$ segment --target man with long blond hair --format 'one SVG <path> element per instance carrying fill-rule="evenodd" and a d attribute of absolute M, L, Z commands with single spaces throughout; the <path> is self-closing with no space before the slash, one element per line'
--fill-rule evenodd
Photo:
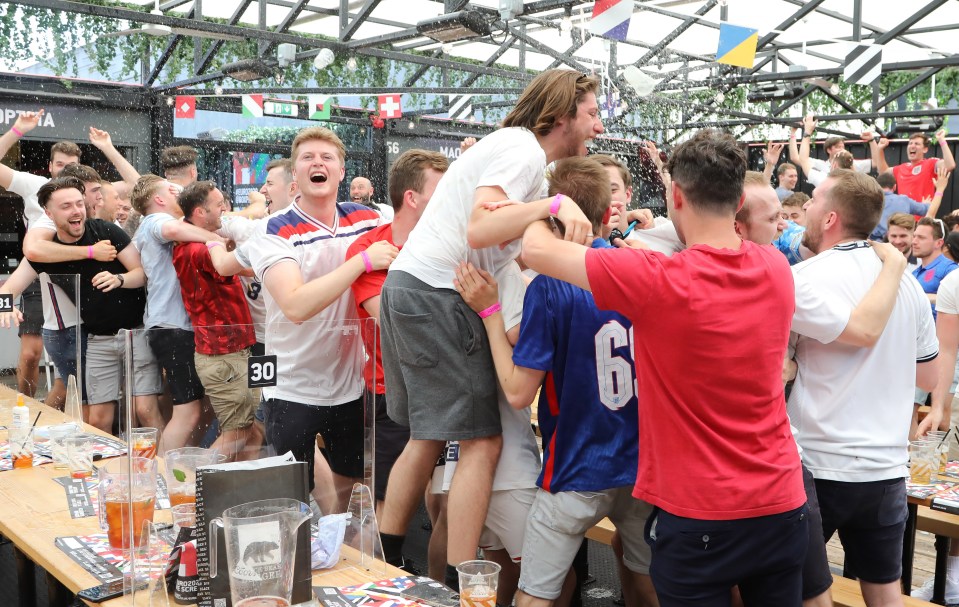
<path fill-rule="evenodd" d="M 496 390 L 496 376 L 482 319 L 464 303 L 453 287 L 455 268 L 464 260 L 492 274 L 505 293 L 522 293 L 522 289 L 509 287 L 522 279 L 513 261 L 520 253 L 520 239 L 527 224 L 552 216 L 564 224 L 567 238 L 584 244 L 590 240 L 591 225 L 579 208 L 566 196 L 545 197 L 543 178 L 548 162 L 586 152 L 586 142 L 603 132 L 597 101 L 599 78 L 557 68 L 539 74 L 528 86 L 500 128 L 464 152 L 437 185 L 432 201 L 389 272 L 381 297 L 382 348 L 390 418 L 410 426 L 411 439 L 392 472 L 380 525 L 386 560 L 401 563 L 404 533 L 434 464 L 447 440 L 460 440 L 460 456 L 449 498 L 449 539 L 446 582 L 457 586 L 455 566 L 474 557 L 489 502 L 493 476 L 502 442 Z M 517 326 L 518 316 L 507 320 L 507 326 Z M 506 310 L 521 310 L 521 305 L 503 305 Z"/>

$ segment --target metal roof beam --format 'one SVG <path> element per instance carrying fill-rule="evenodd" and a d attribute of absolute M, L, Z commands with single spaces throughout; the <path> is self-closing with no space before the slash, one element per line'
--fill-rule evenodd
<path fill-rule="evenodd" d="M 945 67 L 931 67 L 926 71 L 919 75 L 915 78 L 898 89 L 897 89 L 878 102 L 873 108 L 874 111 L 881 109 L 924 82 L 937 73 L 941 71 Z"/>
<path fill-rule="evenodd" d="M 290 8 L 287 14 L 281 22 L 276 27 L 274 31 L 277 33 L 289 33 L 289 29 L 295 22 L 310 0 L 298 0 L 294 6 Z M 277 43 L 271 40 L 260 52 L 261 57 L 269 54 L 276 47 Z"/>
<path fill-rule="evenodd" d="M 833 18 L 848 24 L 853 24 L 853 18 L 839 12 L 823 8 L 818 8 L 816 12 L 825 16 Z M 881 36 L 887 32 L 883 29 L 865 22 L 860 22 L 860 27 L 871 31 Z M 928 45 L 900 36 L 899 40 L 920 48 L 932 48 Z M 784 0 L 794 5 L 802 6 L 805 0 Z M 851 36 L 848 40 L 852 40 Z"/>
<path fill-rule="evenodd" d="M 167 25 L 172 27 L 197 30 L 214 34 L 222 34 L 268 41 L 274 43 L 286 42 L 309 48 L 329 47 L 335 50 L 343 51 L 345 46 L 336 41 L 331 41 L 299 35 L 260 30 L 255 28 L 234 26 L 204 20 L 202 21 L 164 15 L 155 15 L 148 12 L 131 10 L 118 6 L 104 6 L 79 2 L 72 0 L 18 0 L 18 4 L 60 12 L 65 12 L 97 16 L 106 18 L 121 19 L 143 23 Z"/>
<path fill-rule="evenodd" d="M 506 27 L 513 36 L 525 42 L 539 51 L 561 61 L 567 65 L 582 72 L 592 71 L 567 54 L 558 52 L 530 37 L 513 26 L 506 24 Z"/>
<path fill-rule="evenodd" d="M 484 67 L 491 67 L 506 51 L 510 49 L 515 38 L 508 36 L 500 46 L 484 63 Z M 465 87 L 473 84 L 482 74 L 479 72 L 474 72 L 467 77 L 467 79 L 460 85 Z"/>
<path fill-rule="evenodd" d="M 427 64 L 422 64 L 406 81 L 404 86 L 409 87 L 413 86 L 430 68 L 431 66 Z M 435 59 L 442 55 L 442 51 L 438 49 L 433 51 L 432 55 Z"/>
<path fill-rule="evenodd" d="M 819 122 L 832 121 L 867 120 L 875 120 L 880 118 L 891 119 L 918 117 L 948 116 L 956 113 L 956 109 L 945 108 L 933 110 L 910 110 L 878 113 L 872 112 L 866 112 L 817 116 Z M 745 126 L 753 123 L 742 120 L 721 120 L 719 121 L 702 121 L 666 127 L 667 128 L 686 128 L 726 127 Z M 766 117 L 759 124 L 782 124 L 789 125 L 795 122 L 795 118 L 787 118 Z"/>
<path fill-rule="evenodd" d="M 677 38 L 698 20 L 698 17 L 704 15 L 712 9 L 718 2 L 718 0 L 708 0 L 705 4 L 696 11 L 693 16 L 686 18 L 682 23 L 645 53 L 634 65 L 641 67 L 645 65 L 654 57 L 667 48 L 668 44 Z"/>
<path fill-rule="evenodd" d="M 201 74 L 207 70 L 216 54 L 223 45 L 223 40 L 216 40 L 200 62 L 197 68 L 196 73 Z M 241 0 L 229 21 L 229 25 L 236 25 L 240 20 L 252 2 L 252 0 Z M 152 85 L 152 80 L 150 84 Z"/>
<path fill-rule="evenodd" d="M 340 30 L 340 40 L 343 42 L 348 42 L 377 6 L 381 0 L 367 0 L 356 15 L 346 28 Z"/>
<path fill-rule="evenodd" d="M 945 4 L 949 0 L 932 0 L 931 2 L 880 36 L 875 40 L 875 44 L 884 44 L 904 33 L 912 26 L 933 12 L 939 7 Z"/>

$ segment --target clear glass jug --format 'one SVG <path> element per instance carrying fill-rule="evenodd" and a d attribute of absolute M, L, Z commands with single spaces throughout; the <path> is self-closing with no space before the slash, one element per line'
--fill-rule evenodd
<path fill-rule="evenodd" d="M 225 532 L 230 585 L 233 607 L 288 607 L 291 603 L 297 530 L 301 524 L 310 520 L 312 513 L 309 505 L 294 499 L 272 499 L 246 503 L 225 510 L 220 518 L 213 519 L 209 526 L 211 553 L 210 576 L 216 578 L 218 558 L 216 549 L 218 528 L 222 528 Z"/>

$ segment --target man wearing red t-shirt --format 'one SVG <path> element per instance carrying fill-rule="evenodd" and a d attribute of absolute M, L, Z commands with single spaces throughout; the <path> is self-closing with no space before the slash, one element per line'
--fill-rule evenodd
<path fill-rule="evenodd" d="M 401 249 L 424 211 L 439 180 L 448 168 L 449 162 L 441 153 L 413 149 L 403 153 L 392 166 L 389 178 L 389 194 L 395 215 L 392 222 L 370 230 L 351 244 L 345 255 L 348 259 L 364 251 L 375 242 L 386 241 Z M 369 395 L 375 394 L 376 412 L 374 470 L 375 496 L 378 508 L 385 498 L 387 482 L 393 465 L 409 439 L 409 428 L 396 423 L 388 417 L 386 409 L 386 391 L 379 340 L 369 322 L 361 323 L 365 349 L 369 355 L 364 368 L 364 377 Z M 351 284 L 360 319 L 375 318 L 379 323 L 380 293 L 388 271 L 383 269 L 363 273 Z"/>
<path fill-rule="evenodd" d="M 898 193 L 918 201 L 933 197 L 936 192 L 935 182 L 937 177 L 936 168 L 941 161 L 946 171 L 953 171 L 956 167 L 955 160 L 947 142 L 945 130 L 940 130 L 935 133 L 942 152 L 942 158 L 925 158 L 930 142 L 929 137 L 922 133 L 915 133 L 909 139 L 907 150 L 908 162 L 890 168 L 886 162 L 884 150 L 889 144 L 888 138 L 880 139 L 875 160 L 880 174 L 891 171 L 896 179 Z"/>
<path fill-rule="evenodd" d="M 195 341 L 195 362 L 197 373 L 219 421 L 221 435 L 213 446 L 230 459 L 253 459 L 257 457 L 264 438 L 263 430 L 254 420 L 254 412 L 260 400 L 259 390 L 249 389 L 247 378 L 247 362 L 251 347 L 256 341 L 250 313 L 241 284 L 237 276 L 223 277 L 214 269 L 208 247 L 223 246 L 219 241 L 207 243 L 184 243 L 174 248 L 173 259 L 184 304 L 194 329 Z M 212 232 L 221 227 L 221 218 L 226 209 L 224 197 L 211 180 L 189 184 L 180 194 L 179 203 L 186 221 Z"/>
<path fill-rule="evenodd" d="M 807 511 L 798 452 L 788 424 L 781 373 L 795 303 L 792 278 L 785 258 L 775 249 L 742 240 L 735 232 L 734 217 L 742 201 L 746 161 L 742 148 L 731 135 L 707 128 L 677 147 L 667 166 L 672 179 L 671 218 L 687 249 L 670 257 L 652 251 L 628 249 L 591 249 L 555 238 L 546 222 L 535 222 L 524 232 L 523 255 L 528 267 L 592 291 L 598 308 L 618 310 L 634 323 L 634 349 L 640 409 L 639 465 L 634 495 L 657 506 L 647 528 L 653 555 L 651 574 L 661 605 L 728 605 L 730 588 L 738 584 L 745 605 L 799 606 L 801 602 L 801 569 L 807 546 Z"/>

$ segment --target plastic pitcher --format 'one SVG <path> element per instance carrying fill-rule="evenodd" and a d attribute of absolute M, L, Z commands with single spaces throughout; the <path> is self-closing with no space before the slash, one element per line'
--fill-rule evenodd
<path fill-rule="evenodd" d="M 198 467 L 213 465 L 224 461 L 226 457 L 214 450 L 195 447 L 186 447 L 167 451 L 163 457 L 164 461 L 165 473 L 171 506 L 196 502 L 196 471 Z"/>
<path fill-rule="evenodd" d="M 225 510 L 221 518 L 214 518 L 209 524 L 210 545 L 216 547 L 218 528 L 224 529 L 231 594 L 233 607 L 285 607 L 290 605 L 292 592 L 297 530 L 301 524 L 310 520 L 312 513 L 309 505 L 294 499 L 272 499 L 246 503 Z M 210 577 L 216 577 L 218 557 L 215 547 L 211 554 Z"/>
<path fill-rule="evenodd" d="M 107 530 L 110 547 L 126 549 L 131 547 L 129 538 L 131 525 L 129 517 L 130 500 L 132 495 L 133 527 L 133 546 L 140 546 L 140 538 L 144 521 L 153 521 L 156 492 L 156 460 L 136 457 L 132 458 L 132 488 L 130 470 L 131 458 L 123 457 L 110 460 L 99 468 L 99 516 L 101 529 Z"/>

